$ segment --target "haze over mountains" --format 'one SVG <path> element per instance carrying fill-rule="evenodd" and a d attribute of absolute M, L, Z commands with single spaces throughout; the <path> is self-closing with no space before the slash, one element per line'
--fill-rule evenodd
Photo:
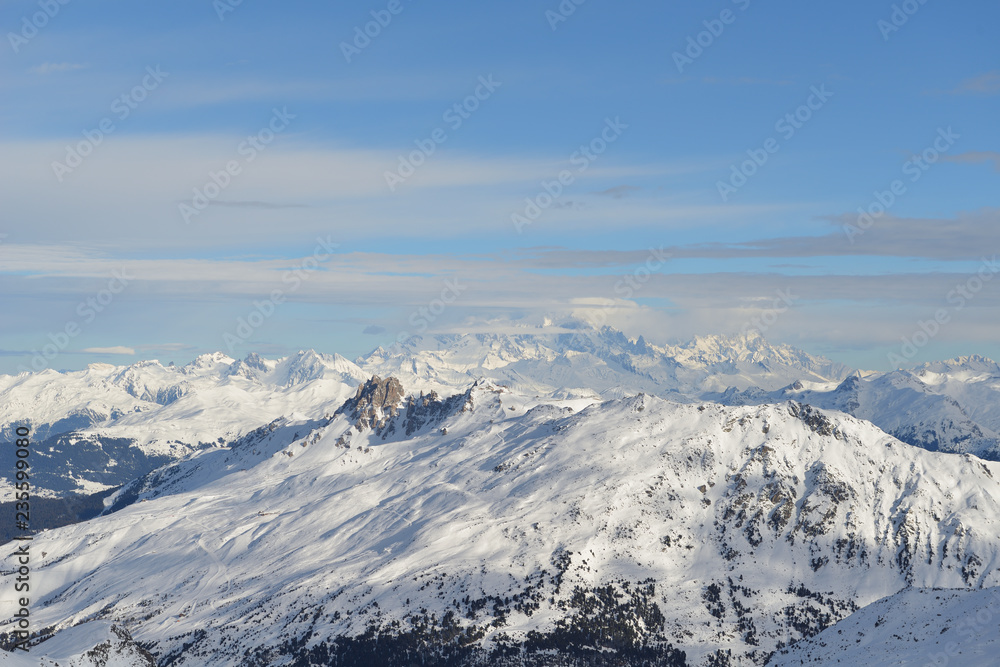
<path fill-rule="evenodd" d="M 957 359 L 889 373 L 863 373 L 755 335 L 704 338 L 663 348 L 606 328 L 591 335 L 458 335 L 427 337 L 355 360 L 307 351 L 279 360 L 209 354 L 181 368 L 150 363 L 0 378 L 0 419 L 5 435 L 31 418 L 37 481 L 51 495 L 102 493 L 101 516 L 36 535 L 36 628 L 55 635 L 35 648 L 32 656 L 84 666 L 96 645 L 124 665 L 364 664 L 559 665 L 564 664 L 753 665 L 835 661 L 829 633 L 851 627 L 865 646 L 887 646 L 904 634 L 915 658 L 943 648 L 937 600 L 946 595 L 951 626 L 993 604 L 982 590 L 1000 584 L 1000 462 L 996 464 L 1000 367 L 983 357 Z M 983 642 L 954 636 L 969 664 L 985 664 Z M 894 620 L 872 634 L 868 613 Z M 885 649 L 876 664 L 893 664 L 900 651 Z M 24 658 L 0 653 L 0 660 L 20 667 Z"/>

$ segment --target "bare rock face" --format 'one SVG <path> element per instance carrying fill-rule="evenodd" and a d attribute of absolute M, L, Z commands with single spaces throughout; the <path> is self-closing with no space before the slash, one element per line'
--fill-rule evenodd
<path fill-rule="evenodd" d="M 418 397 L 408 397 L 404 426 L 406 435 L 409 436 L 425 427 L 439 423 L 452 414 L 458 412 L 465 412 L 473 409 L 472 388 L 463 394 L 457 394 L 443 400 L 433 391 L 426 395 L 422 394 Z"/>
<path fill-rule="evenodd" d="M 339 408 L 335 414 L 347 414 L 354 422 L 355 429 L 359 431 L 370 429 L 381 430 L 389 420 L 398 415 L 399 408 L 405 395 L 402 385 L 396 378 L 390 377 L 384 380 L 374 375 L 369 381 L 359 386 L 355 397 L 349 399 Z"/>
<path fill-rule="evenodd" d="M 353 431 L 359 433 L 370 430 L 385 440 L 391 436 L 410 436 L 419 431 L 436 426 L 453 414 L 471 411 L 474 405 L 473 394 L 478 391 L 500 393 L 502 389 L 480 380 L 465 392 L 442 399 L 436 392 L 422 393 L 417 396 L 407 396 L 400 382 L 394 377 L 383 379 L 376 376 L 358 388 L 355 396 L 344 403 L 334 415 L 344 414 L 353 421 Z M 348 447 L 349 434 L 344 434 L 336 444 Z"/>

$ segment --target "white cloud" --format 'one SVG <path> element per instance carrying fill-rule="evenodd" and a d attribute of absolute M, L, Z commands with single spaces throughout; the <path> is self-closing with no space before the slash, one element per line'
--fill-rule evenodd
<path fill-rule="evenodd" d="M 234 240 L 248 245 L 269 246 L 336 230 L 341 239 L 399 235 L 429 239 L 488 233 L 511 236 L 511 214 L 524 208 L 524 198 L 542 193 L 540 181 L 554 179 L 569 157 L 485 158 L 440 150 L 393 194 L 383 174 L 396 168 L 400 153 L 413 149 L 377 150 L 313 147 L 293 134 L 294 126 L 249 162 L 237 150 L 242 137 L 108 135 L 60 184 L 51 165 L 66 162 L 67 151 L 83 141 L 82 133 L 60 141 L 0 143 L 0 181 L 5 184 L 4 218 L 19 225 L 22 241 L 84 243 L 106 247 L 150 249 L 232 247 Z M 531 229 L 602 231 L 613 218 L 620 229 L 626 226 L 662 230 L 664 224 L 685 225 L 690 221 L 743 220 L 781 207 L 758 205 L 741 207 L 683 201 L 676 194 L 617 200 L 593 197 L 595 203 L 584 211 L 550 208 Z M 609 158 L 578 175 L 579 190 L 565 199 L 632 178 L 660 178 L 704 169 L 704 165 L 619 165 Z M 195 188 L 202 189 L 233 160 L 243 169 L 215 199 L 224 202 L 264 202 L 275 206 L 210 206 L 185 224 L 178 205 L 193 200 Z"/>
<path fill-rule="evenodd" d="M 122 355 L 129 356 L 135 355 L 135 350 L 132 348 L 120 346 L 113 347 L 98 347 L 86 348 L 81 352 L 93 354 Z"/>
<path fill-rule="evenodd" d="M 221 311 L 233 309 L 239 314 L 278 288 L 298 307 L 282 306 L 276 321 L 305 316 L 309 331 L 319 325 L 310 318 L 355 317 L 393 333 L 407 328 L 410 314 L 439 296 L 447 278 L 457 280 L 464 288 L 460 296 L 434 324 L 435 330 L 458 326 L 468 317 L 542 317 L 549 314 L 575 315 L 595 322 L 604 317 L 608 323 L 636 335 L 682 338 L 709 332 L 734 332 L 771 306 L 779 289 L 794 294 L 794 306 L 780 318 L 770 336 L 851 344 L 891 343 L 948 304 L 948 292 L 969 279 L 970 273 L 915 273 L 875 275 L 790 275 L 755 273 L 658 273 L 646 276 L 630 290 L 623 278 L 638 276 L 631 269 L 642 264 L 649 251 L 602 253 L 536 249 L 512 261 L 508 254 L 474 256 L 440 255 L 429 256 L 347 252 L 332 255 L 293 290 L 282 279 L 299 261 L 288 259 L 199 260 L 185 259 L 119 259 L 70 247 L 3 246 L 6 289 L 43 304 L 64 299 L 72 305 L 104 289 L 112 272 L 125 267 L 132 281 L 109 309 L 115 317 L 136 320 L 170 316 L 178 303 L 190 304 L 189 325 L 209 332 L 226 327 Z M 994 340 L 1000 304 L 1000 283 L 989 282 L 975 295 L 940 339 Z M 148 338 L 158 333 L 154 324 L 151 329 L 127 333 Z M 550 272 L 554 268 L 571 268 L 572 275 Z M 175 346 L 139 348 L 170 351 Z M 308 256 L 314 247 L 309 243 L 301 255 Z"/>

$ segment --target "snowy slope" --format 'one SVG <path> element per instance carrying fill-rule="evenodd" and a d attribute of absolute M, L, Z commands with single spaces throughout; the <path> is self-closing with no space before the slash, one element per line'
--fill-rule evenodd
<path fill-rule="evenodd" d="M 907 589 L 868 606 L 814 637 L 776 655 L 768 665 L 775 667 L 789 667 L 803 665 L 865 665 L 870 667 L 927 666 L 995 667 L 1000 661 L 1000 637 L 997 633 L 997 620 L 1000 616 L 1000 587 L 982 590 L 922 589 Z"/>
<path fill-rule="evenodd" d="M 70 628 L 50 639 L 25 651 L 6 652 L 0 651 L 0 666 L 5 667 L 157 667 L 151 655 L 136 645 L 126 630 L 107 621 L 94 621 Z"/>
<path fill-rule="evenodd" d="M 681 405 L 645 395 L 591 406 L 543 401 L 482 382 L 456 397 L 410 396 L 389 380 L 363 386 L 336 414 L 318 421 L 279 420 L 223 450 L 205 451 L 156 473 L 117 498 L 122 509 L 92 521 L 43 533 L 34 544 L 47 555 L 36 566 L 38 624 L 62 629 L 95 617 L 120 623 L 162 660 L 178 665 L 337 664 L 331 656 L 380 655 L 381 664 L 409 664 L 420 650 L 446 651 L 461 664 L 508 664 L 503 656 L 521 652 L 539 665 L 547 651 L 592 658 L 616 650 L 629 657 L 625 664 L 760 665 L 776 650 L 907 586 L 975 588 L 1000 584 L 1000 465 L 911 448 L 861 420 L 792 403 L 766 406 Z"/>

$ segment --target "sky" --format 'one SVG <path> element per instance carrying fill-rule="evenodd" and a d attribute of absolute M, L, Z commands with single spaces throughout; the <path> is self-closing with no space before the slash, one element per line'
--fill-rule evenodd
<path fill-rule="evenodd" d="M 615 327 L 658 344 L 756 329 L 772 342 L 785 342 L 858 368 L 881 370 L 973 353 L 1000 359 L 1000 201 L 1000 47 L 996 38 L 1000 6 L 992 0 L 816 3 L 733 0 L 614 3 L 598 0 L 473 3 L 382 0 L 346 3 L 185 0 L 158 3 L 117 0 L 0 0 L 0 373 L 155 359 L 184 363 L 209 350 L 276 357 L 310 348 L 352 358 L 415 334 L 478 331 L 557 331 L 569 321 Z"/>

